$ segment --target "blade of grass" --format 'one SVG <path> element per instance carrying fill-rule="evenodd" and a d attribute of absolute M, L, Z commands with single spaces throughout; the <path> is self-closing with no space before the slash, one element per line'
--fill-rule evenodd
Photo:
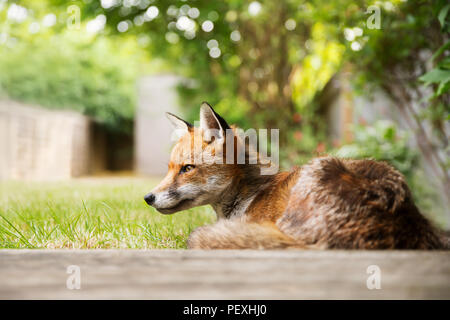
<path fill-rule="evenodd" d="M 27 245 L 32 248 L 37 248 L 34 245 L 30 244 L 23 234 L 4 216 L 1 214 L 0 213 L 0 217 L 4 219 L 20 236 L 20 239 Z"/>

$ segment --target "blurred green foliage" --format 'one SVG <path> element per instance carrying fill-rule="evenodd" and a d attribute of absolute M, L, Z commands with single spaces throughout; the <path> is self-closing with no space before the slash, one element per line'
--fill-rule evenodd
<path fill-rule="evenodd" d="M 103 1 L 71 1 L 81 7 L 84 19 L 92 19 L 104 14 L 107 18 L 108 32 L 135 34 L 154 57 L 160 57 L 169 62 L 173 70 L 188 79 L 179 86 L 180 97 L 188 120 L 197 120 L 200 102 L 206 100 L 221 110 L 224 117 L 242 127 L 258 127 L 283 128 L 281 140 L 286 142 L 292 134 L 292 127 L 300 127 L 291 117 L 296 112 L 303 112 L 318 90 L 322 88 L 338 69 L 342 59 L 344 47 L 335 36 L 338 30 L 334 25 L 321 23 L 321 18 L 331 8 L 323 2 L 319 5 L 300 0 L 278 1 L 220 1 L 198 0 L 194 2 L 176 0 L 152 1 Z M 59 7 L 67 5 L 66 1 L 52 0 L 52 4 Z M 149 15 L 150 8 L 157 8 L 157 16 Z M 212 31 L 203 27 L 204 23 L 212 23 Z M 126 26 L 126 32 L 120 32 L 119 25 Z M 336 3 L 336 9 L 342 5 Z"/>
<path fill-rule="evenodd" d="M 399 104 L 398 108 L 408 108 L 404 104 L 410 104 L 415 101 L 422 104 L 422 110 L 409 110 L 428 122 L 443 136 L 443 123 L 448 120 L 450 109 L 450 39 L 450 6 L 447 0 L 416 0 L 404 2 L 400 5 L 381 12 L 380 29 L 364 29 L 364 36 L 357 37 L 353 42 L 346 42 L 349 46 L 355 42 L 361 44 L 361 49 L 357 51 L 348 50 L 350 60 L 354 66 L 356 87 L 367 94 L 375 87 L 380 88 Z M 434 91 L 431 95 L 421 87 L 423 83 L 430 86 Z M 364 28 L 364 21 L 354 22 L 355 27 Z"/>
<path fill-rule="evenodd" d="M 12 48 L 0 53 L 0 88 L 9 97 L 28 102 L 34 103 L 51 108 L 76 110 L 90 116 L 111 128 L 130 133 L 134 115 L 135 91 L 135 66 L 134 61 L 128 59 L 127 48 L 122 45 L 118 46 L 105 39 L 99 39 L 95 41 L 83 39 L 76 39 L 65 34 L 53 36 L 50 41 L 43 42 L 21 43 Z"/>
<path fill-rule="evenodd" d="M 40 33 L 34 34 L 29 31 L 31 24 L 42 20 L 44 15 L 50 12 L 44 1 L 36 1 L 31 7 L 27 24 L 5 20 L 0 23 L 0 31 L 8 30 L 9 42 L 0 47 L 0 94 L 17 100 L 57 109 L 72 109 L 92 117 L 112 130 L 130 133 L 132 129 L 136 96 L 135 87 L 136 75 L 144 56 L 132 39 L 124 37 L 117 41 L 109 37 L 97 36 L 56 26 L 52 28 L 41 26 Z M 4 9 L 0 17 L 7 14 Z"/>
<path fill-rule="evenodd" d="M 450 146 L 448 142 L 448 137 L 445 136 L 446 133 L 443 127 L 450 119 L 450 53 L 450 3 L 446 3 L 440 0 L 440 5 L 436 7 L 437 15 L 440 27 L 443 35 L 447 35 L 444 39 L 444 43 L 433 54 L 429 61 L 434 67 L 419 78 L 426 86 L 431 87 L 433 91 L 426 99 L 427 103 L 432 107 L 422 113 L 422 117 L 430 120 L 438 130 L 437 133 L 443 141 L 446 148 L 446 152 L 450 154 Z M 447 159 L 446 168 L 450 168 L 450 159 Z"/>
<path fill-rule="evenodd" d="M 450 128 L 448 124 L 450 117 L 450 7 L 447 0 L 417 0 L 399 3 L 395 6 L 386 6 L 386 1 L 382 9 L 379 29 L 364 29 L 364 35 L 357 37 L 351 42 L 346 42 L 349 47 L 357 41 L 361 49 L 356 51 L 348 50 L 348 60 L 352 63 L 354 74 L 353 86 L 366 96 L 381 89 L 396 105 L 396 110 L 407 123 L 417 142 L 419 149 L 434 173 L 436 179 L 441 179 L 446 189 L 450 189 L 450 178 L 449 174 L 450 164 L 448 160 Z M 352 26 L 364 28 L 364 21 L 354 21 Z"/>
<path fill-rule="evenodd" d="M 69 2 L 62 0 L 3 0 L 7 3 L 18 3 L 41 17 L 52 11 L 56 16 L 55 33 L 62 32 L 71 16 L 69 7 L 76 6 L 80 9 L 81 33 L 87 24 L 99 18 L 105 19 L 107 26 L 100 29 L 97 35 L 120 42 L 131 36 L 153 56 L 162 58 L 171 69 L 187 78 L 179 87 L 180 96 L 189 121 L 196 119 L 200 102 L 206 100 L 221 110 L 224 116 L 242 127 L 254 127 L 283 128 L 282 142 L 288 142 L 300 130 L 311 139 L 321 136 L 322 127 L 317 125 L 312 100 L 336 72 L 346 63 L 355 64 L 361 90 L 366 90 L 367 83 L 390 88 L 396 84 L 391 81 L 398 69 L 414 70 L 421 61 L 418 57 L 421 50 L 437 50 L 442 44 L 442 36 L 435 35 L 436 25 L 440 22 L 445 33 L 448 10 L 444 0 L 386 1 L 356 0 L 331 1 L 317 0 L 250 1 L 240 0 L 219 1 L 199 0 L 193 1 L 171 0 L 108 0 L 96 1 L 74 0 Z M 381 10 L 380 28 L 368 27 L 370 9 L 374 4 Z M 20 32 L 22 38 L 33 21 L 9 25 L 9 32 Z M 119 55 L 115 65 L 122 72 L 129 69 L 127 57 Z M 446 93 L 447 85 L 441 84 L 439 90 L 442 95 Z M 433 72 L 423 77 L 425 81 L 437 73 Z M 441 104 L 432 110 L 445 110 Z M 301 121 L 296 121 L 295 114 L 301 114 Z M 316 140 L 314 148 L 325 141 Z M 417 83 L 417 76 L 407 78 Z M 209 29 L 203 26 L 209 22 Z M 93 75 L 99 70 L 93 69 Z M 440 51 L 445 52 L 445 45 Z"/>

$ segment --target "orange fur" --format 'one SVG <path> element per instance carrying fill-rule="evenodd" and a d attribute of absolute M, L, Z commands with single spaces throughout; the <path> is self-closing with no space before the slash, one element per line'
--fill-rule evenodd
<path fill-rule="evenodd" d="M 273 175 L 261 175 L 261 157 L 256 153 L 257 164 L 237 164 L 237 147 L 247 144 L 235 135 L 236 128 L 232 128 L 208 105 L 203 105 L 201 111 L 201 128 L 196 128 L 171 114 L 171 122 L 185 131 L 172 150 L 167 177 L 152 191 L 149 203 L 165 215 L 200 205 L 210 204 L 216 212 L 219 220 L 215 225 L 197 228 L 188 239 L 188 248 L 207 249 L 239 249 L 250 248 L 257 249 L 318 248 L 376 249 L 438 249 L 448 247 L 448 239 L 421 214 L 414 203 L 409 189 L 403 176 L 388 164 L 369 160 L 344 160 L 328 157 L 315 159 L 305 166 Z M 233 134 L 234 148 L 227 150 L 224 140 L 227 134 Z M 209 129 L 215 129 L 220 133 L 217 137 L 204 139 Z M 227 152 L 233 152 L 234 164 L 225 164 Z M 256 152 L 249 147 L 245 155 L 247 161 Z M 183 171 L 188 164 L 191 171 Z"/>

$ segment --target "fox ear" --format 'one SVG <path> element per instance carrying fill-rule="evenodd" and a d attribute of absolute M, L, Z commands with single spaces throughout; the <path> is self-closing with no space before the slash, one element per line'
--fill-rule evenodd
<path fill-rule="evenodd" d="M 166 115 L 167 117 L 174 127 L 177 134 L 180 136 L 192 129 L 193 127 L 191 124 L 172 114 L 168 112 L 166 112 Z"/>
<path fill-rule="evenodd" d="M 206 131 L 210 132 L 214 131 L 218 132 L 219 136 L 218 138 L 222 138 L 225 137 L 225 131 L 231 128 L 222 117 L 216 113 L 212 107 L 206 102 L 203 102 L 200 109 L 200 128 Z M 209 134 L 209 140 L 207 136 L 207 140 L 211 141 L 211 134 Z"/>

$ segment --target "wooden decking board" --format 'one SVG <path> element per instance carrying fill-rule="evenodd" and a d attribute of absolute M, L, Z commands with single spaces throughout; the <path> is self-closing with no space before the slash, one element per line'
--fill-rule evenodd
<path fill-rule="evenodd" d="M 436 251 L 235 251 L 141 250 L 0 250 L 0 299 L 219 299 L 427 299 L 450 299 L 450 251 Z M 68 265 L 78 265 L 81 271 L 81 290 L 69 290 L 65 283 L 69 276 L 66 272 Z M 366 283 L 370 275 L 366 273 L 368 265 L 378 265 L 381 271 L 381 289 L 368 290 Z"/>

